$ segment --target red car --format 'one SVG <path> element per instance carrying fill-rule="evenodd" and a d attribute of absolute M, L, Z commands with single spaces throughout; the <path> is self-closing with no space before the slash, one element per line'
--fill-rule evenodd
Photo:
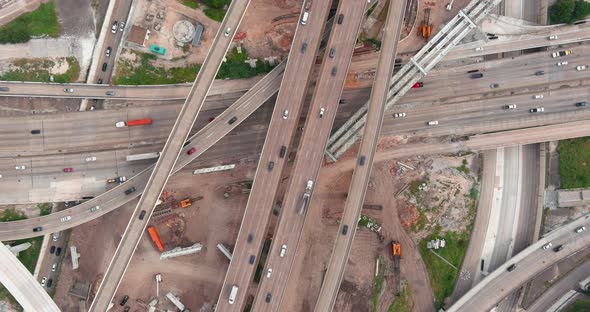
<path fill-rule="evenodd" d="M 423 82 L 417 82 L 411 87 L 414 88 L 419 88 L 423 87 Z"/>
<path fill-rule="evenodd" d="M 63 172 L 69 173 L 67 172 L 73 172 L 73 168 L 65 168 L 64 167 Z"/>
<path fill-rule="evenodd" d="M 190 150 L 188 150 L 187 154 L 190 155 L 194 153 L 195 151 L 196 153 L 196 147 L 191 148 Z"/>
<path fill-rule="evenodd" d="M 215 117 L 211 116 L 213 117 L 209 117 L 208 120 L 208 122 L 213 122 L 211 121 L 215 120 Z"/>

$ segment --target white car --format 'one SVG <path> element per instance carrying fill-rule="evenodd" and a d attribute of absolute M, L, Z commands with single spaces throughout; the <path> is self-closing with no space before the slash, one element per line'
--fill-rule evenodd
<path fill-rule="evenodd" d="M 58 264 L 56 263 L 55 262 L 52 266 L 52 272 L 56 272 Z"/>
<path fill-rule="evenodd" d="M 581 227 L 575 229 L 575 232 L 578 233 L 584 232 L 586 230 L 585 226 L 581 226 Z"/>
<path fill-rule="evenodd" d="M 287 249 L 287 245 L 285 244 L 283 244 L 280 251 L 280 257 L 284 257 L 286 253 Z"/>
<path fill-rule="evenodd" d="M 125 22 L 123 21 L 121 22 L 120 22 L 119 26 L 119 30 L 122 32 L 123 31 L 125 26 Z"/>
<path fill-rule="evenodd" d="M 552 35 L 548 37 L 548 40 L 554 40 L 558 39 L 558 36 L 556 35 Z"/>
<path fill-rule="evenodd" d="M 92 157 L 88 157 L 86 158 L 86 162 L 92 162 L 97 160 L 97 158 L 93 156 Z"/>
<path fill-rule="evenodd" d="M 73 93 L 74 91 L 74 89 L 72 88 L 64 88 L 64 92 L 69 93 Z"/>
<path fill-rule="evenodd" d="M 99 207 L 98 205 L 93 207 L 90 209 L 90 212 L 94 212 L 100 209 L 100 205 Z"/>
<path fill-rule="evenodd" d="M 16 168 L 14 169 L 19 170 L 24 170 L 27 168 L 23 165 L 18 165 L 14 167 Z"/>
<path fill-rule="evenodd" d="M 117 31 L 118 26 L 118 22 L 116 21 L 114 21 L 111 28 L 111 33 L 115 34 Z"/>
<path fill-rule="evenodd" d="M 227 27 L 224 33 L 224 36 L 227 37 L 228 37 L 231 31 L 231 28 L 229 27 Z"/>
<path fill-rule="evenodd" d="M 269 278 L 270 278 L 273 270 L 271 269 L 273 268 L 269 268 L 267 272 L 267 273 L 266 277 Z"/>
<path fill-rule="evenodd" d="M 438 125 L 438 120 L 433 120 L 435 121 L 428 121 L 427 124 L 429 126 L 433 126 Z"/>
<path fill-rule="evenodd" d="M 319 117 L 322 118 L 325 112 L 325 108 L 320 108 Z"/>
<path fill-rule="evenodd" d="M 289 112 L 288 110 L 284 110 L 282 118 L 286 120 L 288 118 Z"/>
<path fill-rule="evenodd" d="M 568 62 L 566 61 L 560 61 L 562 62 L 558 62 L 556 65 L 559 67 L 563 66 L 568 65 Z"/>
<path fill-rule="evenodd" d="M 41 285 L 44 286 L 45 286 L 46 280 L 47 282 L 47 277 L 43 277 L 41 281 Z"/>
<path fill-rule="evenodd" d="M 578 71 L 586 70 L 588 67 L 587 65 L 579 65 L 581 66 L 577 66 L 576 69 Z"/>
<path fill-rule="evenodd" d="M 126 127 L 126 122 L 122 121 L 120 121 L 116 123 L 116 127 L 119 128 Z"/>
<path fill-rule="evenodd" d="M 395 118 L 401 118 L 406 117 L 406 113 L 405 112 L 402 112 L 398 113 L 394 113 L 393 116 Z"/>
<path fill-rule="evenodd" d="M 544 245 L 543 245 L 542 249 L 545 250 L 546 250 L 552 247 L 552 243 L 550 242 L 548 243 Z"/>
<path fill-rule="evenodd" d="M 63 217 L 59 220 L 62 222 L 70 221 L 71 220 L 71 216 L 66 216 L 64 217 Z"/>
<path fill-rule="evenodd" d="M 533 99 L 542 99 L 545 97 L 541 94 L 539 95 L 535 95 L 534 94 Z"/>
<path fill-rule="evenodd" d="M 515 109 L 517 107 L 516 104 L 508 104 L 510 105 L 506 105 L 505 104 L 504 109 Z"/>
<path fill-rule="evenodd" d="M 474 50 L 477 52 L 482 51 L 485 49 L 482 47 L 476 47 Z"/>

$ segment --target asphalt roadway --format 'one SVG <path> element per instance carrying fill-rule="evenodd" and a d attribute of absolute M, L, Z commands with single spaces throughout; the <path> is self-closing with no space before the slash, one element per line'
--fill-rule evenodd
<path fill-rule="evenodd" d="M 308 86 L 311 80 L 314 66 L 330 5 L 330 1 L 312 1 L 309 10 L 309 17 L 305 26 L 298 22 L 284 74 L 268 128 L 252 186 L 231 259 L 217 302 L 217 309 L 224 311 L 242 311 L 245 304 L 247 290 L 254 274 L 265 238 L 269 220 L 284 167 L 300 120 L 300 116 L 306 96 Z M 233 303 L 229 302 L 228 298 L 233 286 L 238 286 L 238 291 Z M 306 9 L 305 3 L 302 7 L 301 16 Z M 301 48 L 305 43 L 306 49 Z"/>
<path fill-rule="evenodd" d="M 332 311 L 338 294 L 356 231 L 357 225 L 365 198 L 367 186 L 369 182 L 375 153 L 380 136 L 387 99 L 392 76 L 403 19 L 402 13 L 405 12 L 406 1 L 393 1 L 389 3 L 386 23 L 383 32 L 383 43 L 381 48 L 377 70 L 369 102 L 366 125 L 363 130 L 363 134 L 357 154 L 357 163 L 354 169 L 338 231 L 332 250 L 331 256 L 323 280 L 318 299 L 315 306 L 315 311 Z"/>
<path fill-rule="evenodd" d="M 12 253 L 4 244 L 0 244 L 0 280 L 2 284 L 20 304 L 25 311 L 54 312 L 59 312 L 60 310 L 41 284 L 34 278 L 28 270 Z"/>
<path fill-rule="evenodd" d="M 303 133 L 283 200 L 277 228 L 267 256 L 267 260 L 257 294 L 254 299 L 253 310 L 258 311 L 278 311 L 281 304 L 292 262 L 296 254 L 296 249 L 301 229 L 306 213 L 302 197 L 308 181 L 315 181 L 322 165 L 325 146 L 336 115 L 342 90 L 344 86 L 354 47 L 365 9 L 366 3 L 361 1 L 351 0 L 340 1 L 334 17 L 343 16 L 342 23 L 333 25 L 310 104 Z M 272 275 L 267 278 L 267 271 L 272 268 Z M 286 250 L 281 257 L 282 246 L 286 246 Z"/>
<path fill-rule="evenodd" d="M 464 110 L 472 110 L 476 111 L 498 109 L 503 105 L 488 107 L 484 101 L 495 97 L 506 102 L 515 95 L 540 90 L 549 83 L 554 83 L 556 88 L 579 79 L 589 78 L 590 71 L 575 71 L 574 66 L 590 64 L 590 46 L 572 48 L 573 55 L 566 58 L 553 59 L 549 56 L 550 52 L 542 52 L 520 56 L 513 59 L 504 59 L 441 70 L 434 70 L 423 80 L 424 88 L 410 90 L 394 108 L 394 112 L 407 111 L 408 116 L 402 120 L 393 118 L 392 114 L 385 115 L 383 132 L 389 134 L 400 129 L 424 128 L 424 117 L 412 119 L 412 109 L 421 114 L 428 114 L 430 119 L 441 114 L 430 114 L 435 109 L 444 109 L 448 104 L 455 103 Z M 5 157 L 20 155 L 35 155 L 86 152 L 147 144 L 162 143 L 172 127 L 174 116 L 180 109 L 180 105 L 161 105 L 148 108 L 81 112 L 0 119 L 7 127 L 0 131 L 0 156 Z M 338 126 L 351 110 L 352 103 L 358 103 L 368 96 L 370 89 L 348 90 L 342 96 L 350 104 L 340 105 L 336 125 Z M 126 118 L 138 118 L 151 116 L 155 123 L 148 127 L 138 127 L 125 129 L 115 128 L 115 123 Z M 232 92 L 236 98 L 240 90 L 244 90 L 254 82 L 248 80 L 243 87 L 237 82 L 228 83 L 221 81 L 216 82 L 213 89 L 220 93 Z M 224 108 L 227 98 L 217 101 L 212 98 L 207 108 Z M 480 70 L 485 76 L 480 79 L 470 79 L 469 70 Z M 558 67 L 554 64 L 561 59 L 569 60 L 570 64 L 564 67 Z M 35 129 L 41 130 L 41 134 L 33 135 L 29 132 Z M 538 77 L 533 73 L 543 70 L 546 74 Z M 494 82 L 500 85 L 496 90 L 489 87 Z M 121 136 L 120 132 L 129 130 L 129 136 Z M 262 125 L 266 123 L 267 119 L 258 119 Z M 203 118 L 198 127 L 202 126 L 207 119 Z M 502 116 L 513 112 L 498 112 Z M 6 174 L 5 169 L 0 168 L 0 174 Z M 448 116 L 457 119 L 463 116 Z M 216 112 L 210 112 L 208 118 Z M 415 119 L 421 122 L 412 123 Z"/>
<path fill-rule="evenodd" d="M 105 273 L 101 284 L 96 294 L 89 311 L 105 311 L 110 303 L 129 264 L 135 250 L 147 225 L 159 197 L 172 172 L 182 150 L 184 144 L 200 111 L 226 53 L 249 4 L 251 0 L 234 0 L 229 7 L 209 51 L 190 92 L 158 160 L 148 180 L 143 192 L 112 259 Z M 147 218 L 138 218 L 141 212 L 147 212 Z M 129 189 L 125 192 L 129 193 Z"/>
<path fill-rule="evenodd" d="M 565 225 L 558 229 L 547 234 L 536 243 L 521 252 L 489 275 L 462 297 L 446 311 L 452 312 L 459 311 L 488 311 L 505 297 L 518 288 L 531 278 L 569 255 L 586 247 L 590 244 L 590 231 L 584 231 L 578 234 L 574 230 L 583 225 L 587 227 L 590 225 L 587 219 L 583 217 Z M 552 242 L 553 246 L 563 245 L 563 250 L 555 252 L 551 249 L 545 250 L 541 247 L 549 242 Z M 511 272 L 506 269 L 513 264 L 516 266 Z"/>

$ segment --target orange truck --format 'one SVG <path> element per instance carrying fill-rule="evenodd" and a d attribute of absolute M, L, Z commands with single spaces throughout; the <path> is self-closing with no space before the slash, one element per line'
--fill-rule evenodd
<path fill-rule="evenodd" d="M 190 198 L 186 198 L 188 199 L 185 199 L 180 202 L 181 208 L 183 208 L 190 207 L 192 204 L 192 202 Z"/>
<path fill-rule="evenodd" d="M 162 252 L 164 251 L 164 246 L 159 236 L 155 227 L 154 226 L 150 226 L 149 228 L 148 226 L 148 232 L 152 240 L 155 244 L 159 251 Z"/>
<path fill-rule="evenodd" d="M 395 257 L 401 257 L 401 247 L 400 243 L 396 241 L 392 241 L 392 255 Z"/>

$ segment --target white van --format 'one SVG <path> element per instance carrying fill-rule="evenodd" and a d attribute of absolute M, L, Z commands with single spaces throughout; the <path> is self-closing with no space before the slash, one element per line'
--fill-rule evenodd
<path fill-rule="evenodd" d="M 302 17 L 301 22 L 302 25 L 306 25 L 309 15 L 309 12 L 305 11 L 307 12 L 304 12 Z"/>
<path fill-rule="evenodd" d="M 234 304 L 235 300 L 237 296 L 238 289 L 239 289 L 237 285 L 233 285 L 230 293 L 229 300 L 229 304 Z"/>

